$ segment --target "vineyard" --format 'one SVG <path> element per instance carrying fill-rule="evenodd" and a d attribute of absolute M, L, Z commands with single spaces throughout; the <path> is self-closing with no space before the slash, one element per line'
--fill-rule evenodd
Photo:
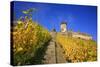
<path fill-rule="evenodd" d="M 51 32 L 50 32 L 46 29 L 40 25 L 36 22 L 35 23 L 32 19 L 32 14 L 30 14 L 36 10 L 36 9 L 31 8 L 31 9 L 25 11 L 21 11 L 27 16 L 23 17 L 25 18 L 21 17 L 16 21 L 18 23 L 13 23 L 14 25 L 13 24 L 11 28 L 12 42 L 11 40 L 12 44 L 13 60 L 13 65 L 22 65 L 39 64 L 44 64 L 46 63 L 42 63 L 46 61 L 48 63 L 57 63 L 58 61 L 61 62 L 79 62 L 92 61 L 96 61 L 97 59 L 97 46 L 95 41 L 91 40 L 85 40 L 77 38 L 69 37 L 71 36 L 62 35 L 56 32 L 57 31 Z M 47 52 L 49 53 L 44 53 Z M 45 56 L 45 60 L 44 58 Z"/>
<path fill-rule="evenodd" d="M 14 63 L 12 64 L 17 65 L 22 65 L 31 64 L 34 59 L 33 59 L 37 53 L 39 49 L 44 47 L 47 42 L 51 39 L 51 37 L 48 31 L 44 28 L 35 22 L 31 20 L 28 20 L 28 23 L 18 20 L 16 25 L 12 27 L 13 31 L 11 33 L 13 37 L 12 39 L 13 43 L 13 58 L 14 62 L 13 60 Z"/>
<path fill-rule="evenodd" d="M 65 54 L 64 58 L 65 57 L 67 62 L 75 62 L 73 63 L 78 62 L 83 62 L 92 61 L 96 61 L 97 59 L 97 46 L 95 41 L 91 40 L 85 40 L 77 38 L 75 38 L 64 36 L 60 34 L 57 34 L 56 41 L 56 42 L 60 44 L 60 45 L 64 50 L 64 56 Z"/>
<path fill-rule="evenodd" d="M 41 52 L 42 53 L 46 53 L 44 52 L 46 51 L 44 47 L 47 46 L 48 46 L 48 44 L 52 38 L 49 31 L 30 19 L 29 18 L 27 22 L 24 22 L 20 20 L 18 20 L 16 25 L 11 27 L 13 31 L 11 33 L 13 37 L 12 36 L 13 46 L 13 59 L 14 65 L 21 65 L 38 64 L 43 64 L 39 61 L 42 56 Z M 66 60 L 66 62 L 74 62 L 72 63 L 78 62 L 95 61 L 97 60 L 97 46 L 95 41 L 91 40 L 86 40 L 77 38 L 73 38 L 69 36 L 65 36 L 58 33 L 56 34 L 56 38 L 54 38 L 56 43 L 56 45 L 60 45 L 61 47 L 64 51 L 63 53 Z M 56 48 L 54 50 L 58 48 L 56 46 Z"/>

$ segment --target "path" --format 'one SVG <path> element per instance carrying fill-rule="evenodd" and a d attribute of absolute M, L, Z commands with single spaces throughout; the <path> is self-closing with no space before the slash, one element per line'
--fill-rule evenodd
<path fill-rule="evenodd" d="M 51 34 L 52 36 L 52 40 L 50 41 L 48 47 L 47 45 L 47 49 L 45 53 L 43 63 L 45 64 L 49 64 L 62 63 L 66 63 L 66 59 L 64 57 L 63 50 L 60 45 L 55 42 L 56 34 L 56 32 L 52 32 Z"/>

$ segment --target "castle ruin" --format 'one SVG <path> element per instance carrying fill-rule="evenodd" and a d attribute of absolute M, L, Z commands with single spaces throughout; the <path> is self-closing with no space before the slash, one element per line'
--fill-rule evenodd
<path fill-rule="evenodd" d="M 60 25 L 60 32 L 55 32 L 58 33 L 59 33 L 63 35 L 68 36 L 75 38 L 78 38 L 86 40 L 92 40 L 92 36 L 88 35 L 89 34 L 79 32 L 69 31 L 67 27 L 67 23 L 66 22 L 62 22 Z M 54 31 L 53 30 L 53 32 L 54 32 Z"/>

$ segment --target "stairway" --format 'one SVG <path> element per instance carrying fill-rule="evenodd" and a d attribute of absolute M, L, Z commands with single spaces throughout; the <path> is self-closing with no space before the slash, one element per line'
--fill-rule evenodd
<path fill-rule="evenodd" d="M 47 45 L 47 49 L 45 53 L 43 63 L 46 64 L 51 64 L 62 63 L 66 63 L 66 59 L 64 57 L 63 50 L 59 44 L 57 44 L 55 40 L 56 36 L 56 32 L 51 32 L 52 40 L 50 41 L 48 47 Z"/>

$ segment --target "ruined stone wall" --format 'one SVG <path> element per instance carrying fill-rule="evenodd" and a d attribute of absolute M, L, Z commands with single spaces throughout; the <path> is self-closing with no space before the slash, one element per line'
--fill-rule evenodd
<path fill-rule="evenodd" d="M 80 34 L 76 33 L 74 33 L 73 32 L 72 37 L 77 38 L 79 38 L 87 40 L 92 40 L 92 37 L 90 36 Z"/>
<path fill-rule="evenodd" d="M 58 32 L 59 34 L 70 37 L 78 38 L 88 40 L 92 40 L 92 36 L 91 36 L 80 34 L 76 32 Z"/>

